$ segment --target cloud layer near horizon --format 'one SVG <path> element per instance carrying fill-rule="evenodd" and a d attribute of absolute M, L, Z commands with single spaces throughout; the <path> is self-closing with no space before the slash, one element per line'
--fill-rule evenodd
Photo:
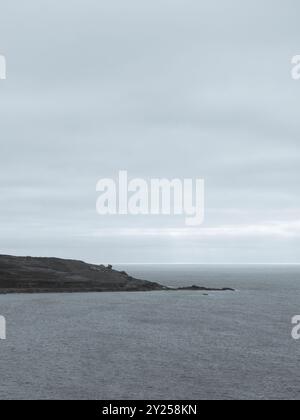
<path fill-rule="evenodd" d="M 299 118 L 300 84 L 290 78 L 290 58 L 300 52 L 298 19 L 300 8 L 298 0 L 237 1 L 157 0 L 114 0 L 107 2 L 100 0 L 54 2 L 31 0 L 18 4 L 4 0 L 1 6 L 0 27 L 0 53 L 6 55 L 8 79 L 0 82 L 1 148 L 0 163 L 0 219 L 1 253 L 51 255 L 97 261 L 130 262 L 298 262 L 300 247 L 299 235 L 300 207 L 299 181 L 300 177 Z M 133 177 L 206 178 L 206 220 L 201 232 L 186 231 L 182 219 L 165 217 L 149 218 L 101 218 L 95 213 L 96 183 L 100 177 L 115 177 L 124 168 Z"/>

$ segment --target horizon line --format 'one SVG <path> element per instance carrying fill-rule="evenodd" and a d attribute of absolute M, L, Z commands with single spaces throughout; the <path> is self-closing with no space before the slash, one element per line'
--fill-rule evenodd
<path fill-rule="evenodd" d="M 165 263 L 161 262 L 151 263 L 147 263 L 141 262 L 143 263 L 129 262 L 115 262 L 114 265 L 214 265 L 264 265 L 300 265 L 300 262 L 290 263 L 274 263 L 270 262 L 264 263 L 198 263 L 194 262 L 188 263 L 181 262 L 177 263 Z"/>

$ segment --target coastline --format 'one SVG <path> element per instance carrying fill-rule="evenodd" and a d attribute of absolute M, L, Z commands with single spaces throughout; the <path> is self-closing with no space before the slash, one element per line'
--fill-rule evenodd
<path fill-rule="evenodd" d="M 162 286 L 162 289 L 155 289 L 151 290 L 147 289 L 143 290 L 142 289 L 134 290 L 118 290 L 114 289 L 110 290 L 93 289 L 95 290 L 87 289 L 25 289 L 0 289 L 0 295 L 25 294 L 67 294 L 90 293 L 127 293 L 140 293 L 163 292 L 186 292 L 190 291 L 201 292 L 234 292 L 237 290 L 230 288 L 215 288 L 199 287 L 196 289 L 192 287 L 174 288 L 170 288 Z"/>
<path fill-rule="evenodd" d="M 226 288 L 211 288 L 194 285 L 186 287 L 168 287 L 156 282 L 138 279 L 131 276 L 124 271 L 120 271 L 114 270 L 112 266 L 88 264 L 82 261 L 53 258 L 23 257 L 0 255 L 0 294 L 17 294 L 64 293 L 93 293 L 116 292 L 184 291 L 197 291 L 201 292 L 226 291 L 234 291 L 234 289 Z"/>

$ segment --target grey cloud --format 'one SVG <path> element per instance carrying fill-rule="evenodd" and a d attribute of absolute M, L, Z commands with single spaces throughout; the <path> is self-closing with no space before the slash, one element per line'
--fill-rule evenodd
<path fill-rule="evenodd" d="M 113 261 L 192 261 L 196 262 L 278 260 L 281 249 L 283 261 L 295 259 L 300 246 L 297 241 L 278 238 L 274 241 L 249 238 L 225 240 L 217 237 L 208 241 L 188 239 L 175 243 L 168 238 L 120 238 L 102 239 L 88 236 L 90 232 L 106 227 L 179 227 L 180 219 L 160 218 L 146 220 L 99 218 L 95 212 L 95 186 L 99 177 L 115 176 L 120 169 L 128 169 L 131 176 L 156 177 L 205 177 L 207 186 L 206 227 L 232 224 L 264 223 L 274 220 L 296 221 L 300 207 L 298 182 L 300 175 L 298 137 L 300 122 L 298 115 L 300 95 L 300 85 L 290 79 L 290 58 L 299 52 L 299 2 L 295 0 L 238 1 L 156 0 L 71 1 L 59 2 L 30 0 L 18 4 L 4 0 L 1 5 L 0 28 L 0 51 L 8 57 L 8 80 L 0 83 L 1 146 L 0 165 L 0 228 L 3 251 L 15 253 L 53 254 L 94 260 L 97 253 L 105 259 Z"/>

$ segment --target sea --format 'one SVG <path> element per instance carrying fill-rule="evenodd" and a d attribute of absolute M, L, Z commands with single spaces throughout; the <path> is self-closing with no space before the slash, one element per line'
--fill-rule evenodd
<path fill-rule="evenodd" d="M 271 399 L 298 400 L 300 396 L 300 342 L 292 338 L 292 318 L 300 313 L 300 265 L 123 265 L 115 268 L 124 269 L 133 276 L 161 283 L 168 286 L 187 286 L 192 285 L 235 288 L 235 292 L 163 291 L 159 292 L 11 295 L 0 295 L 0 315 L 6 317 L 7 340 L 0 340 L 0 400 L 8 399 L 129 400 L 136 399 L 157 400 L 262 400 Z"/>

